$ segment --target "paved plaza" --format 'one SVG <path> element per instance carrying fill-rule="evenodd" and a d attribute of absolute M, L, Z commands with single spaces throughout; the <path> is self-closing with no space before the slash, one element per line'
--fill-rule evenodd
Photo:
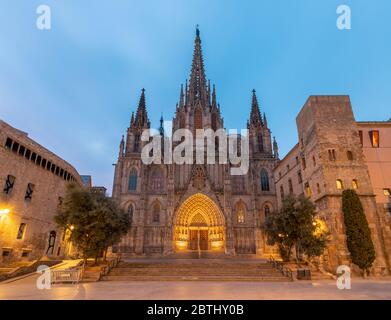
<path fill-rule="evenodd" d="M 213 282 L 191 281 L 166 282 L 122 281 L 105 281 L 72 285 L 55 285 L 50 289 L 37 290 L 36 283 L 37 276 L 33 275 L 20 280 L 0 285 L 0 299 L 34 299 L 38 300 L 53 299 L 73 299 L 77 300 L 90 299 L 124 299 L 128 300 L 147 299 L 208 299 L 226 299 L 231 300 L 249 299 L 253 300 L 268 299 L 375 299 L 391 299 L 391 280 L 375 280 L 353 279 L 351 290 L 338 290 L 334 280 L 282 282 Z"/>

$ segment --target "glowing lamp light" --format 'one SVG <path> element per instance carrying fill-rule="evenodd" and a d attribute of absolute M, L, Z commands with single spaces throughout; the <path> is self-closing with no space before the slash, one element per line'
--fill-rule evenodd
<path fill-rule="evenodd" d="M 218 250 L 223 248 L 224 242 L 219 240 L 215 241 L 217 240 L 211 242 L 212 251 L 213 250 Z"/>
<path fill-rule="evenodd" d="M 7 208 L 3 208 L 1 209 L 0 210 L 0 216 L 9 214 L 10 212 L 11 211 Z"/>
<path fill-rule="evenodd" d="M 72 231 L 73 231 L 75 227 L 72 225 L 70 227 L 71 232 Z"/>
<path fill-rule="evenodd" d="M 328 230 L 326 223 L 322 220 L 320 219 L 318 219 L 314 221 L 313 224 L 316 228 L 315 227 L 314 235 L 319 236 L 327 232 Z"/>
<path fill-rule="evenodd" d="M 176 246 L 179 250 L 183 250 L 187 248 L 187 241 L 183 241 L 180 240 L 176 241 Z"/>

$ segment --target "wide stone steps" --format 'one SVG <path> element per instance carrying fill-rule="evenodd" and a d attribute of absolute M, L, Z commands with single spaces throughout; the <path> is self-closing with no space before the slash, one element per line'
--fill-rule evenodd
<path fill-rule="evenodd" d="M 102 280 L 111 281 L 290 281 L 290 279 L 283 275 L 269 263 L 263 261 L 258 263 L 252 261 L 248 262 L 227 260 L 216 262 L 212 262 L 208 260 L 193 259 L 185 262 L 172 260 L 169 262 L 155 262 L 143 261 L 121 262 L 117 267 L 112 269 L 108 275 L 104 276 Z"/>
<path fill-rule="evenodd" d="M 208 270 L 210 269 L 202 270 L 197 270 L 193 269 L 189 270 L 184 269 L 166 270 L 147 270 L 149 271 L 141 270 L 126 269 L 118 270 L 119 269 L 111 271 L 110 275 L 120 275 L 118 276 L 125 275 L 157 275 L 155 276 L 164 275 L 173 275 L 173 270 L 176 274 L 185 275 L 243 275 L 241 274 L 254 276 L 261 275 L 274 275 L 274 274 L 278 275 L 281 274 L 277 271 L 272 270 L 245 270 L 247 271 L 239 270 L 232 270 L 228 269 L 222 270 Z"/>
<path fill-rule="evenodd" d="M 244 281 L 253 282 L 257 281 L 284 282 L 290 281 L 289 279 L 283 276 L 262 276 L 260 275 L 256 277 L 254 276 L 244 276 L 214 275 L 194 275 L 190 276 L 172 275 L 171 276 L 165 275 L 154 276 L 150 275 L 146 276 L 132 276 L 128 275 L 118 276 L 113 276 L 109 274 L 109 275 L 103 277 L 101 280 L 108 281 L 234 281 L 239 282 Z"/>
<path fill-rule="evenodd" d="M 185 252 L 179 252 L 171 254 L 168 258 L 177 259 L 228 259 L 231 257 L 227 256 L 224 252 L 217 252 L 199 251 L 201 252 L 195 251 L 187 251 Z"/>

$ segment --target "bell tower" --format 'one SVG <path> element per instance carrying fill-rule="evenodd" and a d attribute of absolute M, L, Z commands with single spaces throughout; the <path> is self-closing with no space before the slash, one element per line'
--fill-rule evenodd
<path fill-rule="evenodd" d="M 250 145 L 250 152 L 253 156 L 260 157 L 267 157 L 271 158 L 277 156 L 278 159 L 278 148 L 277 143 L 274 138 L 274 144 L 276 150 L 273 150 L 272 145 L 271 132 L 269 128 L 267 123 L 266 114 L 264 113 L 262 117 L 255 89 L 252 92 L 252 100 L 250 116 L 247 126 L 249 131 Z"/>

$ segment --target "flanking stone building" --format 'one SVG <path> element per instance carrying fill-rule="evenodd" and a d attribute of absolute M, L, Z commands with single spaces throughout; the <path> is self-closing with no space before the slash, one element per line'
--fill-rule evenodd
<path fill-rule="evenodd" d="M 147 113 L 145 93 L 143 88 L 136 113 L 131 115 L 129 127 L 121 142 L 118 160 L 115 169 L 113 196 L 132 218 L 132 225 L 127 236 L 112 250 L 126 255 L 141 254 L 151 254 L 166 255 L 178 252 L 194 251 L 217 252 L 229 255 L 241 254 L 264 255 L 271 253 L 273 249 L 267 246 L 261 227 L 264 216 L 276 208 L 276 198 L 273 175 L 273 170 L 278 160 L 278 149 L 276 141 L 272 139 L 266 116 L 261 114 L 255 92 L 253 91 L 247 126 L 249 130 L 250 148 L 250 168 L 245 175 L 234 176 L 230 174 L 230 164 L 213 164 L 159 164 L 146 165 L 141 162 L 141 151 L 144 144 L 140 139 L 142 131 L 151 127 Z M 216 130 L 224 127 L 220 106 L 217 101 L 215 88 L 206 79 L 202 54 L 200 34 L 197 29 L 190 79 L 180 91 L 179 102 L 176 107 L 172 131 L 185 127 L 194 133 L 196 129 L 207 128 Z M 160 131 L 163 136 L 163 127 L 161 122 Z"/>
<path fill-rule="evenodd" d="M 32 260 L 47 256 L 51 258 L 66 256 L 71 249 L 63 230 L 58 229 L 53 220 L 56 211 L 64 196 L 67 183 L 71 181 L 81 184 L 81 180 L 77 171 L 68 163 L 33 140 L 28 137 L 27 133 L 19 130 L 0 120 L 0 177 L 1 181 L 0 200 L 0 263 L 6 263 L 18 260 Z"/>
<path fill-rule="evenodd" d="M 308 197 L 316 204 L 319 216 L 331 235 L 331 239 L 323 259 L 324 267 L 334 273 L 338 265 L 350 265 L 349 254 L 346 245 L 346 240 L 342 207 L 342 190 L 347 189 L 355 189 L 359 196 L 364 208 L 371 232 L 376 252 L 376 260 L 374 264 L 374 271 L 378 274 L 386 274 L 390 271 L 391 241 L 390 227 L 391 223 L 389 190 L 391 182 L 391 172 L 390 135 L 391 122 L 378 122 L 372 123 L 355 121 L 349 97 L 345 96 L 310 96 L 296 118 L 299 141 L 278 164 L 274 170 L 278 204 L 280 208 L 283 198 L 289 194 L 299 195 L 303 194 Z"/>

